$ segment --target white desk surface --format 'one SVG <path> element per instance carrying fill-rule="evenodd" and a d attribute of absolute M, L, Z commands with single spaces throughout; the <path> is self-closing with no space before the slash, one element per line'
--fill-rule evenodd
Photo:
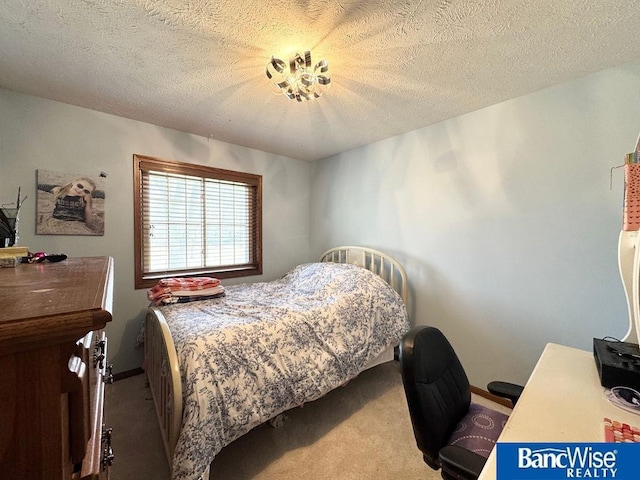
<path fill-rule="evenodd" d="M 556 344 L 549 343 L 545 348 L 525 387 L 524 391 L 505 426 L 497 442 L 604 442 L 603 423 L 605 417 L 640 427 L 640 415 L 635 414 L 614 406 L 607 400 L 600 382 L 592 352 L 577 349 Z M 496 480 L 496 450 L 494 448 L 478 480 Z"/>

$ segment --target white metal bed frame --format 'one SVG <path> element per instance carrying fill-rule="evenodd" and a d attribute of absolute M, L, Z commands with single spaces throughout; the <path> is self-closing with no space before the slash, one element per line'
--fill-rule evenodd
<path fill-rule="evenodd" d="M 175 346 L 165 318 L 157 308 L 151 307 L 147 313 L 145 323 L 145 338 L 144 345 L 145 367 L 162 435 L 166 454 L 171 468 L 174 450 L 180 433 L 182 418 L 182 388 L 180 372 Z M 404 269 L 396 260 L 382 252 L 364 247 L 342 246 L 325 251 L 320 258 L 321 262 L 347 263 L 360 265 L 383 278 L 402 298 L 405 303 L 407 299 L 407 278 Z M 364 370 L 394 358 L 393 347 L 383 353 L 369 364 Z"/>

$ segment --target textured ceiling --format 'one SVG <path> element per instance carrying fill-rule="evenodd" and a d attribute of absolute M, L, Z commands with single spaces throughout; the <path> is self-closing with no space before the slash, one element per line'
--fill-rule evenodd
<path fill-rule="evenodd" d="M 6 88 L 299 159 L 313 160 L 370 143 L 613 66 L 640 60 L 640 0 L 427 0 L 421 1 L 283 0 L 83 0 L 1 0 L 0 5 L 0 86 Z M 325 97 L 301 104 L 273 94 L 264 73 L 271 55 L 287 58 L 290 53 L 311 49 L 313 61 L 328 59 L 332 85 Z"/>

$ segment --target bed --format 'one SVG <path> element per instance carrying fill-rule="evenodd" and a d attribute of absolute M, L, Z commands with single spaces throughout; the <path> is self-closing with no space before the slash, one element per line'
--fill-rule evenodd
<path fill-rule="evenodd" d="M 228 286 L 224 298 L 149 308 L 144 325 L 145 368 L 156 410 L 173 480 L 207 479 L 210 462 L 223 447 L 261 423 L 281 416 L 282 412 L 316 399 L 345 383 L 367 369 L 394 358 L 394 349 L 409 326 L 405 305 L 407 294 L 406 274 L 400 264 L 384 253 L 364 247 L 338 247 L 324 252 L 319 261 L 298 266 L 276 281 Z"/>

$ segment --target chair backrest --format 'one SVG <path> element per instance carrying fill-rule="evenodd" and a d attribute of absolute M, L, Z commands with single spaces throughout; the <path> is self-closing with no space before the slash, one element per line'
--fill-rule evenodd
<path fill-rule="evenodd" d="M 418 326 L 411 329 L 403 338 L 400 345 L 399 353 L 403 382 L 414 433 L 418 447 L 422 452 L 426 463 L 434 469 L 439 468 L 438 452 L 444 446 L 448 444 L 449 438 L 459 422 L 466 414 L 469 409 L 471 398 L 470 385 L 464 369 L 451 345 L 441 331 L 434 327 Z"/>

